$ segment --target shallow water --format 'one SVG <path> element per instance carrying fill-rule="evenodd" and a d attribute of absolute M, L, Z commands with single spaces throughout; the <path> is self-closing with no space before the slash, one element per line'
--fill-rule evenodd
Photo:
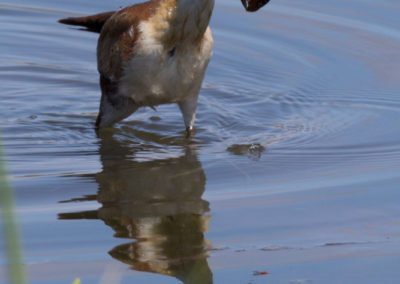
<path fill-rule="evenodd" d="M 185 138 L 183 123 L 177 107 L 173 105 L 160 106 L 157 111 L 142 109 L 114 128 L 95 133 L 93 126 L 98 107 L 99 92 L 95 53 L 97 35 L 58 24 L 56 20 L 62 17 L 108 11 L 127 5 L 130 1 L 70 1 L 62 3 L 46 0 L 25 1 L 15 0 L 0 2 L 0 126 L 11 181 L 16 197 L 16 210 L 23 240 L 24 257 L 29 283 L 71 283 L 76 276 L 86 283 L 210 283 L 212 278 L 214 283 L 396 283 L 400 275 L 400 32 L 399 3 L 393 0 L 304 1 L 275 0 L 257 13 L 245 13 L 239 1 L 217 0 L 211 25 L 214 37 L 214 53 L 201 90 L 195 134 L 190 140 Z M 0 266 L 0 283 L 6 283 L 6 261 L 1 243 Z M 254 276 L 256 271 L 269 271 L 268 275 Z"/>

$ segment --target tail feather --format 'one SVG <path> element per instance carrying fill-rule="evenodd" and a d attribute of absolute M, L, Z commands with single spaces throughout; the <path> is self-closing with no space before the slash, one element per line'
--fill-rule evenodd
<path fill-rule="evenodd" d="M 104 24 L 115 12 L 116 11 L 110 11 L 112 12 L 107 12 L 88 16 L 82 17 L 74 17 L 64 18 L 57 21 L 60 23 L 70 25 L 80 26 L 84 27 L 89 31 L 100 33 L 102 28 Z"/>

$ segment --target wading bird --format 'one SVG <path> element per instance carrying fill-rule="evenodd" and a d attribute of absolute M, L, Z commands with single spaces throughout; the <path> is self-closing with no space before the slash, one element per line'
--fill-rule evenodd
<path fill-rule="evenodd" d="M 139 108 L 147 106 L 153 108 L 158 105 L 168 103 L 177 103 L 182 113 L 188 136 L 191 132 L 194 124 L 198 95 L 211 54 L 213 39 L 208 25 L 214 6 L 214 0 L 150 0 L 150 1 L 134 5 L 115 11 L 82 17 L 76 17 L 60 19 L 60 23 L 85 27 L 89 31 L 100 33 L 97 48 L 97 61 L 100 78 L 101 95 L 99 111 L 96 123 L 97 128 L 110 126 L 129 116 Z M 244 7 L 247 11 L 256 11 L 270 1 L 268 0 L 241 0 Z"/>

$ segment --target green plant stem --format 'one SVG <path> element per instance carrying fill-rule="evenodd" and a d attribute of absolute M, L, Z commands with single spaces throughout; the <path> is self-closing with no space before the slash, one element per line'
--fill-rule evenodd
<path fill-rule="evenodd" d="M 2 218 L 3 231 L 6 250 L 7 250 L 7 254 L 9 267 L 9 272 L 10 282 L 14 284 L 25 284 L 25 278 L 23 266 L 21 259 L 21 253 L 19 241 L 19 236 L 15 220 L 14 210 L 13 205 L 13 194 L 10 188 L 7 183 L 5 166 L 5 162 L 0 140 L 0 206 Z"/>

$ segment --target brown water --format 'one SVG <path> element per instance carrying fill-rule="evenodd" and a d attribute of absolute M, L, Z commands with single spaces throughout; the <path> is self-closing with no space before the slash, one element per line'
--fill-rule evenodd
<path fill-rule="evenodd" d="M 112 10 L 131 3 L 127 1 L 70 1 L 62 3 L 46 0 L 0 2 L 0 126 L 11 182 L 17 199 L 16 209 L 23 240 L 24 257 L 29 283 L 71 283 L 76 276 L 84 283 L 276 283 L 397 283 L 400 275 L 400 88 L 400 3 L 393 0 L 369 1 L 274 0 L 256 14 L 245 13 L 239 1 L 218 0 L 211 24 L 215 42 L 214 53 L 201 91 L 194 137 L 186 140 L 181 116 L 176 105 L 160 106 L 157 111 L 143 109 L 112 129 L 96 133 L 93 126 L 98 106 L 99 92 L 95 53 L 97 35 L 57 24 L 57 18 Z M 0 265 L 0 283 L 6 283 L 6 261 L 1 242 Z M 252 271 L 268 271 L 268 275 L 255 276 Z"/>

